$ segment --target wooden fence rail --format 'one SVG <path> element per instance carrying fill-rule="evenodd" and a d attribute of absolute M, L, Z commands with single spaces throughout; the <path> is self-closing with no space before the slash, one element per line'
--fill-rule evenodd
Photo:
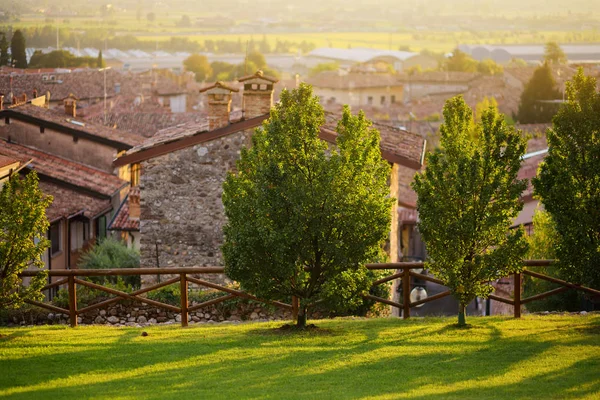
<path fill-rule="evenodd" d="M 35 301 L 28 301 L 28 303 L 56 312 L 69 315 L 71 327 L 77 326 L 78 315 L 103 307 L 125 299 L 137 301 L 181 314 L 181 325 L 188 326 L 188 313 L 209 306 L 237 297 L 259 301 L 292 311 L 295 318 L 298 308 L 298 298 L 292 298 L 292 305 L 276 301 L 266 301 L 244 292 L 194 277 L 206 274 L 224 274 L 224 267 L 188 267 L 180 268 L 96 269 L 48 270 L 49 277 L 65 277 L 45 286 L 42 291 L 67 284 L 69 309 Z M 524 269 L 522 273 L 513 273 L 515 285 L 514 300 L 490 294 L 491 299 L 514 306 L 514 318 L 521 318 L 521 305 L 572 289 L 582 291 L 600 297 L 600 291 Z M 423 269 L 426 265 L 422 262 L 400 262 L 390 263 L 366 264 L 369 270 L 397 270 L 390 275 L 374 282 L 373 287 L 397 279 L 402 279 L 402 303 L 371 295 L 364 296 L 371 300 L 383 303 L 402 310 L 403 319 L 410 318 L 410 308 L 452 295 L 448 290 L 414 302 L 410 301 L 410 281 L 411 277 L 443 285 L 443 281 L 429 275 L 412 271 L 416 269 Z M 130 276 L 132 275 L 177 275 L 174 278 L 128 293 L 81 279 L 78 277 L 110 276 Z M 522 299 L 521 296 L 521 280 L 522 274 L 556 283 L 562 287 Z M 86 286 L 117 296 L 80 309 L 77 308 L 77 285 Z M 142 295 L 169 285 L 179 283 L 181 292 L 179 307 L 147 298 Z M 190 306 L 188 298 L 188 286 L 189 282 L 223 292 L 224 296 Z M 545 267 L 551 264 L 553 260 L 527 260 L 522 263 L 527 267 Z M 20 276 L 27 277 L 35 276 L 39 271 L 25 271 Z"/>

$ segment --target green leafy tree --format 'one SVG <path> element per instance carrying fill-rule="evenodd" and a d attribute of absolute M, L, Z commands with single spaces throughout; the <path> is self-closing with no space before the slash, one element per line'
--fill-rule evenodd
<path fill-rule="evenodd" d="M 253 63 L 256 67 L 258 69 L 262 69 L 266 67 L 267 65 L 266 60 L 263 54 L 258 51 L 253 51 L 249 53 L 247 57 L 247 61 Z"/>
<path fill-rule="evenodd" d="M 324 121 L 324 111 L 309 85 L 301 84 L 298 89 L 282 92 L 280 101 L 271 111 L 270 119 L 254 132 L 251 149 L 243 149 L 236 173 L 230 173 L 224 184 L 223 200 L 228 223 L 224 228 L 225 238 L 223 252 L 228 276 L 239 282 L 244 289 L 266 299 L 283 299 L 293 295 L 299 298 L 298 328 L 305 327 L 307 311 L 317 304 L 327 304 L 336 309 L 357 307 L 362 301 L 360 294 L 368 293 L 370 282 L 365 263 L 379 256 L 390 229 L 392 201 L 387 183 L 391 170 L 381 156 L 379 131 L 372 129 L 363 112 L 354 117 L 346 106 L 338 125 L 336 146 L 330 147 L 318 137 Z"/>
<path fill-rule="evenodd" d="M 16 30 L 13 35 L 11 42 L 11 61 L 15 68 L 27 68 L 26 47 L 26 41 L 24 36 L 21 30 Z"/>
<path fill-rule="evenodd" d="M 38 178 L 36 172 L 31 172 L 25 178 L 20 178 L 18 174 L 14 174 L 9 180 L 4 182 L 0 192 L 0 308 L 19 308 L 25 300 L 41 300 L 44 296 L 39 292 L 46 283 L 47 276 L 44 271 L 31 278 L 28 286 L 22 286 L 22 279 L 17 275 L 30 267 L 42 268 L 44 265 L 41 257 L 50 244 L 46 237 L 49 225 L 46 215 L 46 208 L 52 203 L 52 197 L 44 195 L 38 187 Z"/>
<path fill-rule="evenodd" d="M 445 60 L 444 66 L 444 70 L 448 71 L 465 72 L 476 72 L 478 67 L 478 62 L 469 55 L 463 52 L 458 49 L 455 49 L 450 57 Z"/>
<path fill-rule="evenodd" d="M 460 96 L 447 100 L 444 110 L 444 123 L 441 127 L 441 148 L 427 155 L 427 169 L 415 177 L 413 187 L 418 196 L 419 229 L 426 244 L 430 260 L 428 266 L 452 291 L 459 303 L 459 325 L 465 325 L 465 306 L 477 296 L 486 297 L 493 291 L 490 281 L 520 270 L 522 259 L 527 249 L 522 230 L 509 232 L 512 220 L 523 207 L 518 198 L 525 187 L 525 181 L 516 180 L 526 144 L 520 133 L 507 126 L 503 118 L 492 106 L 485 112 L 476 127 L 479 131 L 478 139 L 471 139 L 472 111 Z"/>
<path fill-rule="evenodd" d="M 184 60 L 183 64 L 186 70 L 190 71 L 195 73 L 195 77 L 196 81 L 201 82 L 206 80 L 213 72 L 210 64 L 206 56 L 198 54 L 193 54 Z"/>
<path fill-rule="evenodd" d="M 9 46 L 8 42 L 4 33 L 1 33 L 0 42 L 0 66 L 9 65 L 10 59 L 8 52 Z"/>
<path fill-rule="evenodd" d="M 557 64 L 566 64 L 568 60 L 564 52 L 560 46 L 555 42 L 548 42 L 545 46 L 544 61 L 546 63 L 559 65 Z"/>
<path fill-rule="evenodd" d="M 314 76 L 322 72 L 327 71 L 337 71 L 339 68 L 339 64 L 336 62 L 331 62 L 327 63 L 322 63 L 318 64 L 309 70 L 309 76 Z"/>
<path fill-rule="evenodd" d="M 523 124 L 538 123 L 546 123 L 550 122 L 557 111 L 558 106 L 548 101 L 556 100 L 561 98 L 561 93 L 556 87 L 556 83 L 552 75 L 552 71 L 550 65 L 546 63 L 535 70 L 533 75 L 529 82 L 527 83 L 521 96 L 517 117 L 518 121 Z"/>
<path fill-rule="evenodd" d="M 139 268 L 140 262 L 140 256 L 137 251 L 129 248 L 122 242 L 111 237 L 106 237 L 83 254 L 78 263 L 79 268 L 84 269 L 103 269 L 126 268 Z M 141 283 L 139 274 L 125 277 L 93 277 L 89 279 L 100 284 L 107 282 L 113 284 L 118 284 L 120 280 L 135 289 L 140 287 Z"/>
<path fill-rule="evenodd" d="M 477 68 L 477 72 L 478 72 L 484 75 L 499 75 L 503 74 L 503 67 L 494 61 L 490 59 L 485 59 L 478 63 Z"/>
<path fill-rule="evenodd" d="M 560 238 L 556 251 L 561 270 L 569 280 L 600 289 L 600 134 L 600 94 L 596 90 L 596 80 L 591 77 L 586 77 L 581 68 L 571 81 L 567 83 L 567 100 L 553 120 L 553 128 L 547 133 L 549 148 L 548 154 L 540 167 L 539 176 L 533 180 L 534 194 L 538 196 L 556 224 L 556 229 Z"/>

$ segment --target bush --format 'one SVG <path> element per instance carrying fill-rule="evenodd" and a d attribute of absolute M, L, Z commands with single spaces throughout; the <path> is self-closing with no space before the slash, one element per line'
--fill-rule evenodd
<path fill-rule="evenodd" d="M 132 249 L 127 248 L 123 243 L 111 237 L 107 237 L 94 246 L 81 257 L 78 266 L 82 269 L 104 269 L 127 268 L 139 268 L 140 258 L 139 253 Z M 101 277 L 90 277 L 90 281 L 95 283 L 102 284 L 110 283 L 116 285 L 122 280 L 125 285 L 130 286 L 135 289 L 139 289 L 141 285 L 141 280 L 139 275 L 120 277 L 113 276 Z"/>

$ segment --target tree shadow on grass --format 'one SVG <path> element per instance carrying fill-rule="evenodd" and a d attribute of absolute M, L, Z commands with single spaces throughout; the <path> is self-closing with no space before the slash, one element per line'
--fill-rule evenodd
<path fill-rule="evenodd" d="M 1 381 L 3 388 L 21 386 L 11 397 L 24 399 L 39 398 L 125 397 L 154 399 L 175 398 L 352 398 L 371 396 L 393 397 L 403 393 L 411 393 L 417 398 L 503 398 L 526 397 L 577 397 L 599 390 L 598 359 L 577 362 L 564 369 L 532 376 L 515 383 L 510 382 L 475 388 L 461 387 L 474 380 L 482 381 L 506 374 L 519 365 L 536 359 L 557 345 L 575 348 L 580 345 L 599 346 L 596 336 L 584 336 L 579 340 L 563 342 L 541 341 L 534 337 L 503 338 L 501 331 L 492 323 L 483 323 L 475 330 L 485 332 L 481 342 L 473 342 L 464 337 L 464 331 L 454 331 L 448 326 L 417 324 L 400 325 L 397 332 L 404 337 L 397 340 L 382 337 L 382 330 L 391 329 L 386 335 L 393 333 L 394 325 L 380 324 L 381 329 L 358 328 L 345 336 L 335 324 L 329 324 L 332 335 L 298 336 L 265 334 L 265 328 L 259 327 L 224 335 L 217 329 L 194 328 L 186 330 L 151 330 L 149 338 L 138 338 L 139 330 L 117 332 L 117 339 L 103 345 L 87 346 L 76 354 L 41 354 L 11 361 L 11 369 Z M 435 394 L 420 394 L 420 388 L 435 385 L 441 387 Z M 90 374 L 99 376 L 98 381 L 86 379 Z M 63 379 L 62 384 L 52 387 L 56 379 Z M 585 386 L 579 385 L 580 380 L 589 383 Z M 56 369 L 47 370 L 49 364 Z"/>

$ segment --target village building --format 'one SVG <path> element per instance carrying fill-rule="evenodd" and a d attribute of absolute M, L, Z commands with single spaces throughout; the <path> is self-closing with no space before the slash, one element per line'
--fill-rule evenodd
<path fill-rule="evenodd" d="M 276 79 L 265 76 L 260 72 L 240 79 L 243 84 L 243 118 L 231 119 L 231 95 L 238 89 L 218 82 L 202 90 L 209 98 L 208 120 L 200 124 L 191 124 L 164 130 L 115 160 L 115 168 L 139 164 L 142 171 L 139 188 L 140 215 L 139 219 L 141 258 L 141 265 L 145 267 L 193 266 L 224 265 L 220 249 L 223 243 L 223 226 L 226 222 L 222 202 L 222 185 L 228 172 L 234 170 L 242 148 L 249 146 L 254 128 L 259 127 L 269 116 L 269 111 L 273 103 L 273 89 Z M 422 165 L 426 140 L 417 135 L 388 126 L 378 125 L 382 139 L 381 143 L 382 155 L 392 166 L 390 193 L 399 203 L 403 203 L 401 188 L 406 188 L 406 183 Z M 399 254 L 398 214 L 394 211 L 388 251 L 392 261 L 398 260 Z M 321 128 L 320 137 L 328 143 L 335 144 L 337 116 L 327 113 L 327 123 Z"/>

